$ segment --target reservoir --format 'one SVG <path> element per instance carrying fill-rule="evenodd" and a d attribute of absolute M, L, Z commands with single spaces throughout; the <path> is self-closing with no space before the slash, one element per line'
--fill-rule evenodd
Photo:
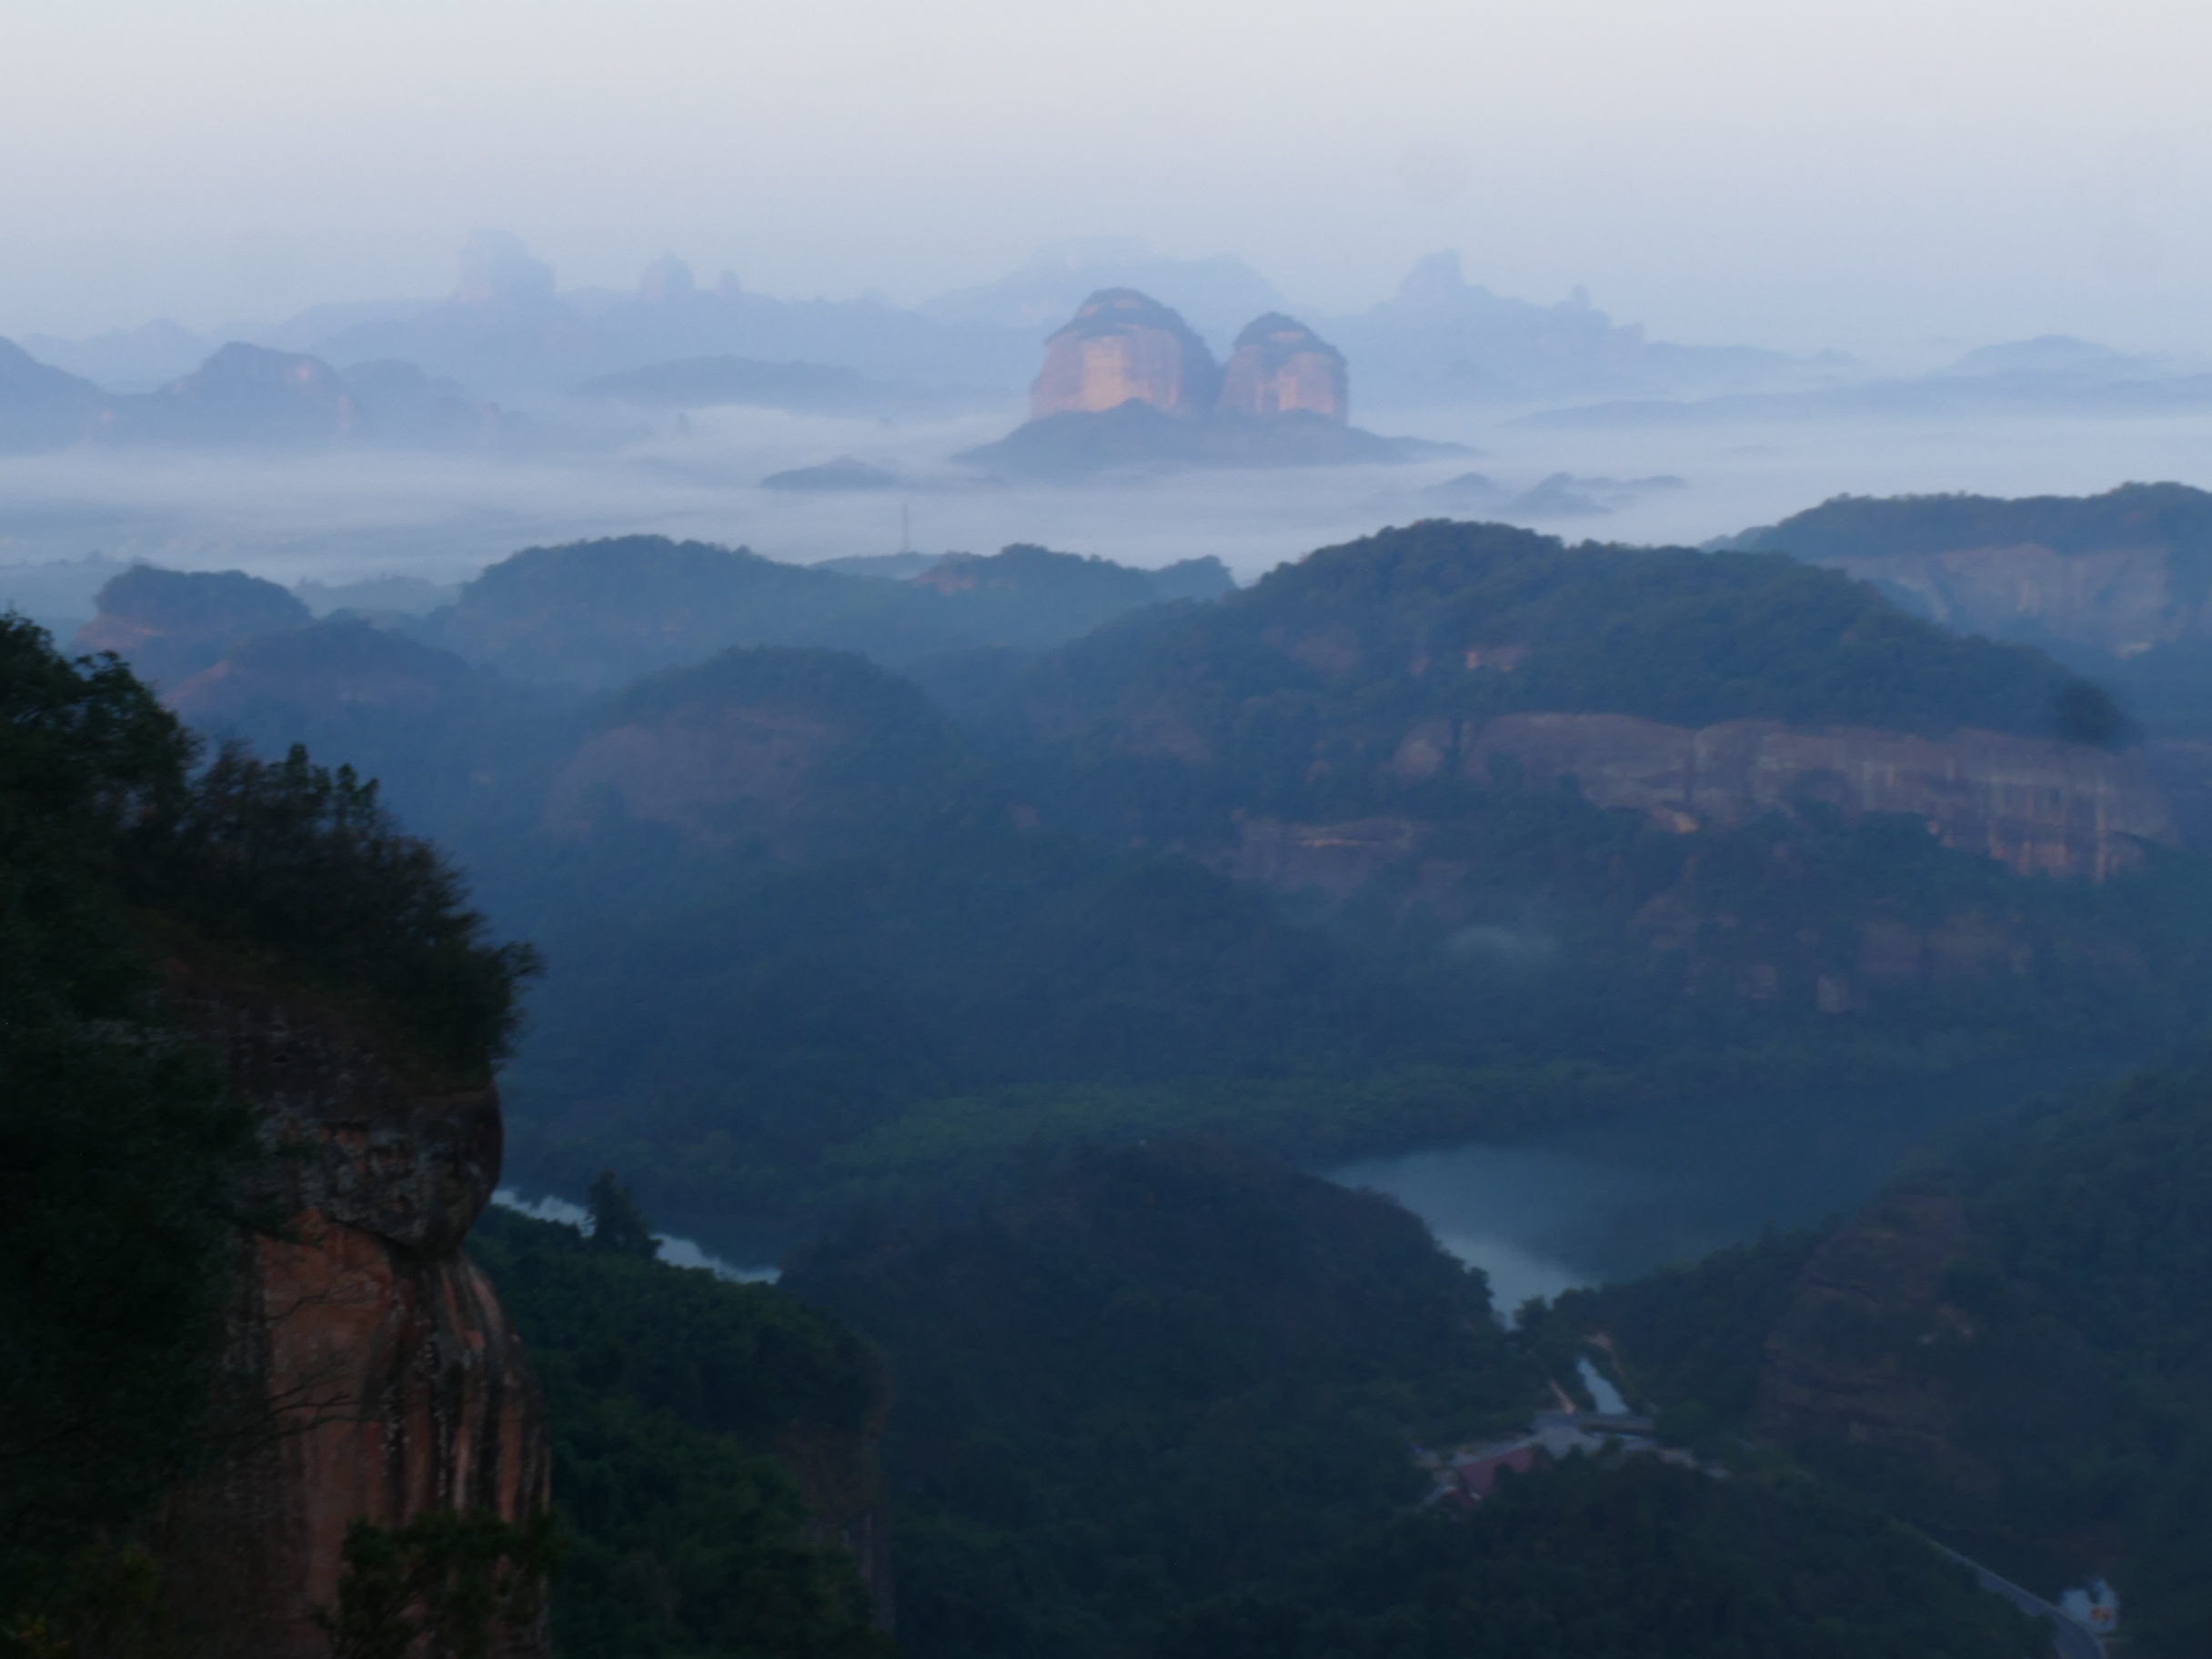
<path fill-rule="evenodd" d="M 1384 1192 L 1423 1219 L 1447 1251 L 1487 1272 L 1501 1318 L 1532 1296 L 1552 1297 L 1566 1288 L 1628 1279 L 1755 1237 L 1768 1224 L 1786 1231 L 1847 1215 L 1873 1197 L 1915 1151 L 2033 1094 L 2114 1076 L 2130 1062 L 2107 1057 L 2066 1062 L 2006 1063 L 1888 1087 L 1733 1096 L 1696 1104 L 1674 1102 L 1502 1145 L 1477 1144 L 1363 1161 L 1326 1172 L 1332 1181 Z"/>

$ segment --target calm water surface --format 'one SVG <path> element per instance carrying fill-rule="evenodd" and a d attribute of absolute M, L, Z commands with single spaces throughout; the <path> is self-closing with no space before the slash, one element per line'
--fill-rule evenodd
<path fill-rule="evenodd" d="M 1993 1066 L 1929 1082 L 1875 1089 L 1730 1097 L 1693 1108 L 1654 1109 L 1508 1145 L 1475 1145 L 1366 1161 L 1327 1172 L 1333 1181 L 1389 1193 L 1427 1222 L 1446 1250 L 1488 1272 L 1501 1315 L 1532 1296 L 1632 1277 L 1756 1236 L 1768 1222 L 1786 1231 L 1852 1212 L 1875 1194 L 1906 1156 L 1942 1131 L 2006 1107 L 2026 1094 L 2112 1075 L 2130 1062 L 2108 1058 L 2055 1064 Z"/>

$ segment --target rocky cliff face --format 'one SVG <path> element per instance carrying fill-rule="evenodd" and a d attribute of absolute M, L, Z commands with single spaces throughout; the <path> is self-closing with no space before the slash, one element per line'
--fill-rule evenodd
<path fill-rule="evenodd" d="M 1253 321 L 1240 335 L 1223 374 L 1218 407 L 1222 412 L 1267 421 L 1287 415 L 1306 415 L 1341 425 L 1349 422 L 1349 402 L 1345 360 L 1342 354 L 1319 338 L 1309 327 L 1281 313 L 1271 313 Z"/>
<path fill-rule="evenodd" d="M 328 1651 L 313 1613 L 334 1604 L 346 1527 L 358 1516 L 397 1526 L 425 1512 L 453 1510 L 518 1518 L 548 1502 L 551 1458 L 542 1401 L 531 1367 L 489 1283 L 461 1252 L 461 1242 L 498 1181 L 503 1138 L 498 1096 L 488 1082 L 457 1085 L 422 1080 L 382 1034 L 319 999 L 171 964 L 172 978 L 192 1023 L 215 1047 L 233 1088 L 259 1109 L 276 1175 L 276 1208 L 289 1222 L 284 1235 L 242 1242 L 233 1342 L 254 1397 L 242 1403 L 238 1448 L 210 1478 L 174 1497 L 164 1525 L 166 1574 L 190 1624 L 213 1634 L 216 1652 L 261 1659 L 305 1659 Z M 543 1651 L 535 1636 L 510 1650 L 518 1656 Z"/>
<path fill-rule="evenodd" d="M 1747 823 L 1771 809 L 1814 802 L 1855 815 L 1895 812 L 1920 818 L 1945 845 L 1984 854 L 2021 872 L 2098 880 L 2140 862 L 2144 843 L 2173 844 L 2178 839 L 2164 789 L 2135 758 L 2077 744 L 1969 730 L 1941 740 L 1851 727 L 1809 731 L 1767 721 L 1736 721 L 1695 729 L 1614 714 L 1524 713 L 1478 722 L 1426 721 L 1411 728 L 1398 743 L 1390 766 L 1406 782 L 1444 776 L 1484 782 L 1503 765 L 1532 785 L 1574 784 L 1594 805 L 1638 811 L 1678 832 Z M 1258 817 L 1243 819 L 1232 867 L 1237 877 L 1272 887 L 1348 893 L 1382 867 L 1413 853 L 1422 824 L 1392 817 L 1303 825 Z M 1131 748 L 1202 762 L 1212 757 L 1161 737 Z"/>
<path fill-rule="evenodd" d="M 1134 400 L 1175 417 L 1198 418 L 1212 411 L 1220 386 L 1220 371 L 1203 342 L 1177 313 L 1133 289 L 1106 289 L 1089 297 L 1071 322 L 1048 339 L 1046 360 L 1031 390 L 1031 417 L 1035 420 L 1063 413 L 1101 413 Z"/>
<path fill-rule="evenodd" d="M 1639 810 L 1676 830 L 1743 824 L 1775 808 L 1805 800 L 1834 806 L 1847 814 L 1901 813 L 1920 817 L 1946 845 L 1985 854 L 2019 871 L 2098 880 L 2140 861 L 2143 842 L 2172 844 L 2178 839 L 2164 793 L 2134 759 L 2089 746 L 1984 731 L 1963 731 L 1941 740 L 1847 726 L 1810 731 L 1771 721 L 1744 719 L 1694 729 L 1616 714 L 1529 713 L 1476 723 L 1425 722 L 1408 732 L 1396 751 L 1395 770 L 1409 781 L 1447 772 L 1480 781 L 1507 761 L 1533 783 L 1573 779 L 1594 805 Z"/>
<path fill-rule="evenodd" d="M 2050 636 L 2126 655 L 2181 638 L 2201 638 L 2206 630 L 2206 606 L 2175 592 L 2168 553 L 2161 548 L 2116 548 L 2066 555 L 2034 542 L 1891 557 L 1840 558 L 1818 561 L 1878 586 L 1909 606 L 1957 630 L 2002 638 Z"/>

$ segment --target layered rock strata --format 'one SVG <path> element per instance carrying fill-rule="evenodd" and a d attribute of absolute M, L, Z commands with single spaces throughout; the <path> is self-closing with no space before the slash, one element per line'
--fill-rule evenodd
<path fill-rule="evenodd" d="M 490 1283 L 459 1249 L 498 1179 L 503 1138 L 498 1100 L 488 1081 L 457 1085 L 424 1080 L 387 1038 L 356 1017 L 309 996 L 171 967 L 190 1021 L 212 1044 L 235 1091 L 260 1110 L 284 1230 L 243 1241 L 232 1337 L 238 1372 L 249 1380 L 235 1450 L 212 1476 L 173 1498 L 165 1524 L 165 1574 L 186 1622 L 223 1655 L 307 1659 L 329 1651 L 315 1614 L 335 1604 L 346 1529 L 357 1517 L 397 1527 L 423 1513 L 448 1510 L 519 1519 L 548 1502 L 551 1457 L 543 1402 L 533 1371 Z M 504 1650 L 518 1658 L 545 1651 L 541 1631 Z"/>
<path fill-rule="evenodd" d="M 2021 872 L 2101 880 L 2140 861 L 2144 843 L 2175 844 L 2178 837 L 2164 793 L 2132 758 L 2085 745 L 1969 729 L 1942 739 L 1852 727 L 1810 730 L 1765 720 L 1740 720 L 1694 729 L 1618 714 L 1528 713 L 1477 723 L 1438 720 L 1417 725 L 1403 739 L 1393 762 L 1400 777 L 1412 780 L 1448 772 L 1481 781 L 1509 763 L 1531 784 L 1573 780 L 1594 805 L 1639 810 L 1676 830 L 1739 825 L 1774 809 L 1808 802 L 1832 806 L 1845 814 L 1894 813 L 1919 817 L 1945 845 L 1984 854 Z"/>

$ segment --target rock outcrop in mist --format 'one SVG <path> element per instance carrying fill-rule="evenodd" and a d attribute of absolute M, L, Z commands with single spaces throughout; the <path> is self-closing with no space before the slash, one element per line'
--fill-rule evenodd
<path fill-rule="evenodd" d="M 1350 427 L 1348 376 L 1344 357 L 1302 323 L 1276 311 L 1245 327 L 1225 368 L 1177 313 L 1133 289 L 1105 289 L 1090 297 L 1071 322 L 1049 338 L 1044 364 L 1031 389 L 1031 420 L 1007 437 L 955 457 L 990 471 L 1036 478 L 1072 478 L 1115 468 L 1172 466 L 1272 467 L 1403 461 L 1456 452 L 1450 447 L 1382 437 Z"/>
<path fill-rule="evenodd" d="M 1222 374 L 1202 338 L 1173 311 L 1133 289 L 1106 289 L 1092 295 L 1078 310 L 1074 318 L 1047 340 L 1045 361 L 1031 390 L 1031 418 L 1042 419 L 1062 413 L 1101 413 L 1136 401 L 1172 417 L 1199 419 L 1213 411 Z"/>

